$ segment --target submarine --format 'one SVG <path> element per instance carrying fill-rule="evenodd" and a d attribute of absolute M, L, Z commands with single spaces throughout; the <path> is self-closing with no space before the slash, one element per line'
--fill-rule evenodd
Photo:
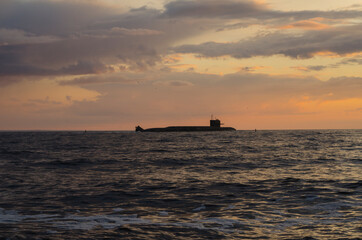
<path fill-rule="evenodd" d="M 138 132 L 188 132 L 209 131 L 236 131 L 236 129 L 231 127 L 221 127 L 221 125 L 223 125 L 219 119 L 211 119 L 210 122 L 210 126 L 170 126 L 162 128 L 153 128 L 143 129 L 142 127 L 138 126 L 135 127 L 135 131 Z"/>

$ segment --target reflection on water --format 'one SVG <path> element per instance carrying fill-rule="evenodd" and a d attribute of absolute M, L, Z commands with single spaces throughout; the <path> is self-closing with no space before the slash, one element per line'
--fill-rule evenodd
<path fill-rule="evenodd" d="M 162 133 L 90 132 L 86 134 L 75 132 L 0 132 L 0 236 L 11 239 L 45 238 L 49 239 L 110 238 L 142 239 L 238 239 L 242 238 L 277 239 L 358 239 L 361 235 L 361 192 L 362 130 L 325 130 L 321 131 L 245 131 L 214 133 Z"/>

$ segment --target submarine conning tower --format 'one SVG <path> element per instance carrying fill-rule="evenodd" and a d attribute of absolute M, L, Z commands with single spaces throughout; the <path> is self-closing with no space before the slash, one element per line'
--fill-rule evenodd
<path fill-rule="evenodd" d="M 214 119 L 216 120 L 211 119 L 210 122 L 210 127 L 215 127 L 220 128 L 221 127 L 221 123 L 219 119 Z"/>
<path fill-rule="evenodd" d="M 138 126 L 135 127 L 135 131 L 137 132 L 140 131 L 140 132 L 144 131 L 144 129 L 138 125 Z"/>

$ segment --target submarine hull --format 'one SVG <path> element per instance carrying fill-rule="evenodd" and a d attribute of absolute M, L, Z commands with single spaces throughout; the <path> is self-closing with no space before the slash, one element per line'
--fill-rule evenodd
<path fill-rule="evenodd" d="M 236 129 L 231 127 L 219 127 L 199 126 L 175 126 L 177 127 L 170 126 L 172 127 L 160 128 L 152 128 L 141 130 L 143 132 L 189 132 L 216 131 L 236 131 Z"/>
<path fill-rule="evenodd" d="M 136 132 L 194 132 L 215 131 L 234 131 L 237 129 L 230 127 L 221 127 L 221 123 L 219 119 L 211 119 L 210 122 L 210 126 L 171 126 L 163 128 L 154 128 L 144 129 L 139 126 L 136 127 Z"/>

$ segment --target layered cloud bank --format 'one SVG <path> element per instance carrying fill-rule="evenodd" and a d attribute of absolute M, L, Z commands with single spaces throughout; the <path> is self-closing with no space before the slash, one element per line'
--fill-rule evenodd
<path fill-rule="evenodd" d="M 193 123 L 208 117 L 212 113 L 221 115 L 237 128 L 252 128 L 256 120 L 259 128 L 320 128 L 330 118 L 329 128 L 358 127 L 357 123 L 361 118 L 361 107 L 362 13 L 362 6 L 358 4 L 332 10 L 327 9 L 282 11 L 274 5 L 258 1 L 242 1 L 188 0 L 170 1 L 160 7 L 147 6 L 147 3 L 132 7 L 112 1 L 45 1 L 4 0 L 0 3 L 0 104 L 4 110 L 1 119 L 0 129 L 32 129 L 36 128 L 59 129 L 65 128 L 76 129 L 86 127 L 96 129 L 129 129 L 142 118 L 146 123 L 159 122 L 161 118 L 168 122 L 189 119 Z M 293 124 L 279 124 L 280 119 L 293 120 Z"/>
<path fill-rule="evenodd" d="M 190 53 L 199 54 L 205 57 L 218 57 L 227 55 L 236 58 L 250 58 L 256 56 L 270 56 L 280 54 L 288 57 L 297 58 L 311 58 L 317 54 L 325 52 L 343 55 L 362 52 L 362 24 L 359 25 L 338 27 L 320 32 L 321 31 L 313 31 L 304 33 L 298 36 L 277 32 L 257 37 L 250 39 L 232 43 L 223 43 L 209 42 L 196 45 L 185 45 L 174 48 L 175 51 L 179 53 Z"/>

